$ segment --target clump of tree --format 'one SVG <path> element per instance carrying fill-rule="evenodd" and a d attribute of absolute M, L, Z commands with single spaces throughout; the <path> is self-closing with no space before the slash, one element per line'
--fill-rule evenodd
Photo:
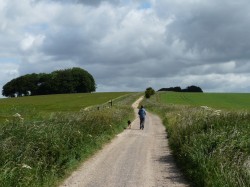
<path fill-rule="evenodd" d="M 157 91 L 167 91 L 182 92 L 203 92 L 201 88 L 197 86 L 191 85 L 193 86 L 189 86 L 184 89 L 181 89 L 181 87 L 176 87 L 162 88 Z"/>
<path fill-rule="evenodd" d="M 60 94 L 65 93 L 85 93 L 92 92 L 96 90 L 96 86 L 95 81 L 93 77 L 90 73 L 83 69 L 75 67 L 75 68 L 54 71 L 48 74 L 44 73 L 36 74 L 35 73 L 31 74 L 27 74 L 14 79 L 13 79 L 4 85 L 2 91 L 2 95 L 9 97 L 21 96 L 36 95 Z"/>
<path fill-rule="evenodd" d="M 151 87 L 147 88 L 145 92 L 145 96 L 146 98 L 150 98 L 151 96 L 155 94 L 155 90 Z"/>
<path fill-rule="evenodd" d="M 182 91 L 181 87 L 171 87 L 167 88 L 162 88 L 157 91 L 168 91 L 181 92 Z"/>

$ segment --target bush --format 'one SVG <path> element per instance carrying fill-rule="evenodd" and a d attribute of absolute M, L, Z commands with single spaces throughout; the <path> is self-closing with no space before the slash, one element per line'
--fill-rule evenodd
<path fill-rule="evenodd" d="M 150 88 L 147 88 L 145 92 L 145 96 L 146 98 L 150 98 L 151 96 L 155 94 L 155 90 L 153 88 L 149 87 Z"/>

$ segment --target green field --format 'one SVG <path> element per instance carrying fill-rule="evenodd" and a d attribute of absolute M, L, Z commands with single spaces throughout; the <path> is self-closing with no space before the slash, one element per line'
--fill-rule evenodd
<path fill-rule="evenodd" d="M 0 122 L 11 117 L 17 113 L 21 114 L 25 119 L 35 118 L 39 115 L 47 114 L 53 112 L 74 112 L 86 107 L 95 105 L 99 105 L 107 102 L 113 99 L 129 94 L 128 92 L 109 92 L 105 93 L 91 93 L 69 94 L 48 95 L 38 96 L 21 97 L 15 98 L 8 98 L 0 99 Z"/>
<path fill-rule="evenodd" d="M 182 105 L 201 106 L 208 106 L 217 109 L 241 110 L 250 110 L 250 94 L 246 93 L 188 93 L 168 92 L 163 92 L 159 94 L 159 101 L 168 104 L 178 104 Z"/>
<path fill-rule="evenodd" d="M 127 119 L 133 119 L 134 112 L 131 106 L 134 101 L 140 97 L 141 93 L 124 93 L 102 93 L 57 95 L 0 99 L 0 114 L 2 117 L 0 124 L 0 186 L 9 187 L 39 187 L 56 186 L 82 162 L 108 142 L 118 133 L 124 130 L 127 125 Z M 19 113 L 24 120 L 19 117 L 13 117 L 14 113 Z M 94 106 L 82 111 L 81 109 L 89 106 Z M 108 103 L 112 98 L 113 106 Z"/>

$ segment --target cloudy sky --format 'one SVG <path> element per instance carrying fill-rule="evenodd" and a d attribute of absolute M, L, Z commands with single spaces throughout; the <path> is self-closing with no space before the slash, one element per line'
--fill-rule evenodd
<path fill-rule="evenodd" d="M 192 85 L 200 86 L 206 92 L 250 92 L 250 9 L 249 0 L 134 0 L 0 0 L 0 87 L 12 79 L 25 74 L 34 73 L 49 73 L 55 70 L 77 67 L 81 67 L 91 73 L 95 79 L 98 92 L 107 91 L 143 91 L 150 86 L 156 90 L 165 87 L 179 86 L 183 88 Z"/>

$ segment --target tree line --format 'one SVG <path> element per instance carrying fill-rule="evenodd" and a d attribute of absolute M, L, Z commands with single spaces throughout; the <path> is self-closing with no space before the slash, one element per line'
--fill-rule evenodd
<path fill-rule="evenodd" d="M 177 86 L 177 87 L 162 88 L 157 91 L 167 91 L 182 92 L 203 92 L 201 88 L 197 86 L 191 85 L 193 86 L 189 86 L 184 89 L 180 89 L 182 88 Z"/>
<path fill-rule="evenodd" d="M 54 71 L 48 74 L 44 73 L 35 74 L 37 73 L 27 74 L 11 80 L 4 85 L 2 91 L 2 95 L 8 97 L 24 96 L 33 95 L 45 95 L 52 94 L 75 93 L 84 93 L 93 92 L 96 90 L 96 86 L 95 81 L 93 77 L 90 73 L 83 69 L 75 67 L 75 68 Z"/>

